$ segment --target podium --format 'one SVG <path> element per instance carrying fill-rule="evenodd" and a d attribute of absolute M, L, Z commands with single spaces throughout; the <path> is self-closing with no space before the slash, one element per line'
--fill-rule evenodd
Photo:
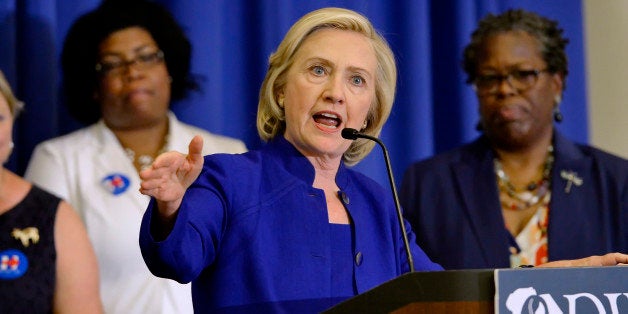
<path fill-rule="evenodd" d="M 544 313 L 628 313 L 628 266 L 600 267 L 544 268 L 468 270 L 407 273 L 361 294 L 336 305 L 323 313 L 396 313 L 521 313 L 530 311 Z"/>
<path fill-rule="evenodd" d="M 397 314 L 410 313 L 494 313 L 494 299 L 495 293 L 494 270 L 488 269 L 486 270 L 473 270 L 422 272 L 407 273 L 366 292 L 343 302 L 324 312 L 325 313 L 393 313 Z"/>

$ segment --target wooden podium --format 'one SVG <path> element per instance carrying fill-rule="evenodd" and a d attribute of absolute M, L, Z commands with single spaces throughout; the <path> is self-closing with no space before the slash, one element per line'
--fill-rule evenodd
<path fill-rule="evenodd" d="M 496 313 L 521 313 L 527 311 L 546 313 L 628 313 L 628 266 L 605 267 L 539 268 L 468 270 L 408 273 L 374 288 L 362 294 L 338 304 L 324 313 Z"/>
<path fill-rule="evenodd" d="M 494 270 L 488 269 L 484 270 L 469 270 L 407 273 L 364 293 L 343 302 L 324 312 L 325 313 L 394 313 L 398 314 L 407 313 L 494 313 L 494 301 L 495 293 Z"/>

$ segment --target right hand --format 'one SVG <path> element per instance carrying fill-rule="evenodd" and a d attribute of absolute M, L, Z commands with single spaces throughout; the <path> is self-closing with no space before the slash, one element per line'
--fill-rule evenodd
<path fill-rule="evenodd" d="M 607 266 L 624 265 L 628 264 L 628 254 L 619 253 L 618 251 L 613 253 L 608 253 L 604 255 L 600 256 L 590 256 L 585 258 L 570 260 L 562 260 L 550 262 L 543 264 L 539 265 L 539 267 L 596 267 Z"/>
<path fill-rule="evenodd" d="M 157 202 L 157 206 L 162 219 L 167 219 L 173 217 L 177 212 L 187 188 L 194 182 L 201 172 L 204 161 L 202 153 L 203 141 L 201 137 L 197 135 L 190 142 L 187 155 L 174 151 L 167 152 L 159 155 L 149 168 L 142 170 L 139 175 L 142 181 L 140 184 L 140 193 L 154 197 Z"/>

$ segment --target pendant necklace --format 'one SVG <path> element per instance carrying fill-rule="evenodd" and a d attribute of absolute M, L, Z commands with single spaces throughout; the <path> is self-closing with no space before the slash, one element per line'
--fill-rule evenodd
<path fill-rule="evenodd" d="M 524 210 L 539 204 L 550 189 L 550 175 L 554 160 L 553 147 L 551 144 L 548 148 L 548 153 L 544 165 L 542 177 L 538 182 L 533 181 L 526 185 L 525 189 L 519 190 L 512 184 L 509 177 L 504 171 L 500 161 L 496 157 L 494 160 L 494 169 L 498 181 L 498 185 L 500 192 L 500 200 L 503 208 L 517 211 Z"/>

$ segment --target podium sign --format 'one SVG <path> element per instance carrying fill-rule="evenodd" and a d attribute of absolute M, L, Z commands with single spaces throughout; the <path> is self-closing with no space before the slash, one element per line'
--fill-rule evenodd
<path fill-rule="evenodd" d="M 610 267 L 549 268 L 511 269 L 497 269 L 494 274 L 495 286 L 495 313 L 553 313 L 628 313 L 628 267 L 622 266 Z"/>

